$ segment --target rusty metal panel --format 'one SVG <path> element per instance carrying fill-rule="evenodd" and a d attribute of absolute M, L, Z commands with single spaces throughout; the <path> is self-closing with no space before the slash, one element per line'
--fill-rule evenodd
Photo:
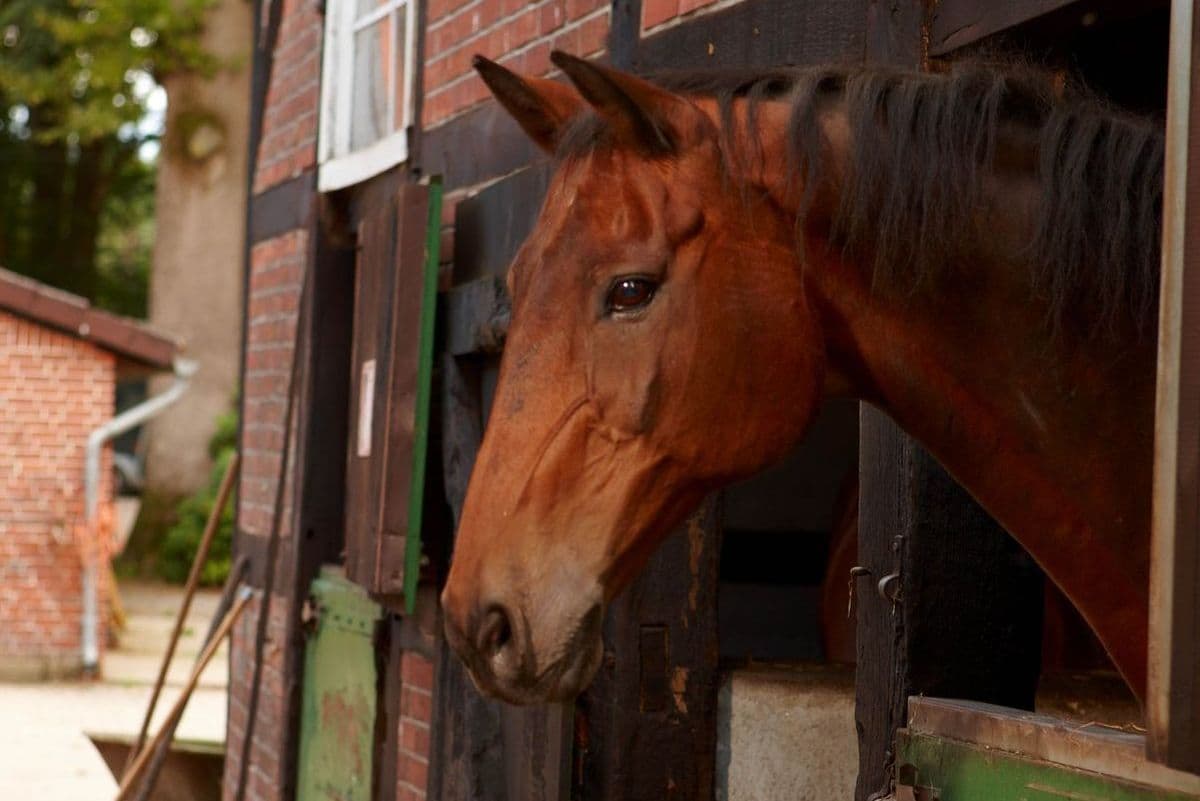
<path fill-rule="evenodd" d="M 326 567 L 312 585 L 311 602 L 315 617 L 313 632 L 306 647 L 297 784 L 297 801 L 371 801 L 377 686 L 374 638 L 376 625 L 382 614 L 379 606 L 370 600 L 364 589 L 342 577 L 335 569 Z"/>

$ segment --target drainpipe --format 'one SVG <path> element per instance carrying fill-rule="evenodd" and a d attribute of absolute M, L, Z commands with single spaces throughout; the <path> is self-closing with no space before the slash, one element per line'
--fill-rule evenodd
<path fill-rule="evenodd" d="M 96 532 L 96 517 L 100 481 L 101 453 L 105 443 L 162 412 L 183 395 L 198 367 L 195 361 L 176 357 L 173 362 L 174 382 L 167 390 L 119 414 L 95 429 L 88 436 L 85 457 L 85 513 L 89 534 Z M 83 567 L 82 586 L 82 661 L 85 674 L 94 674 L 99 667 L 98 623 L 98 561 L 93 554 L 88 554 Z"/>

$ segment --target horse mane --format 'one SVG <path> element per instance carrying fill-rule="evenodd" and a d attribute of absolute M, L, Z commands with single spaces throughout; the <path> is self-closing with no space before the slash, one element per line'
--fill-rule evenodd
<path fill-rule="evenodd" d="M 968 264 L 985 234 L 989 200 L 984 180 L 1007 169 L 1027 171 L 1040 187 L 1028 244 L 1015 258 L 1031 268 L 1032 290 L 1047 303 L 1049 323 L 1057 330 L 1069 308 L 1079 310 L 1083 329 L 1114 333 L 1132 323 L 1139 332 L 1151 327 L 1157 311 L 1164 144 L 1161 123 L 1117 111 L 1081 86 L 1031 66 L 967 61 L 938 74 L 860 66 L 777 69 L 764 71 L 667 73 L 648 76 L 655 83 L 681 95 L 712 97 L 718 102 L 724 138 L 732 139 L 735 100 L 746 99 L 751 124 L 762 101 L 779 100 L 792 104 L 788 134 L 792 174 L 805 180 L 799 223 L 804 221 L 821 181 L 837 180 L 839 203 L 830 220 L 830 241 L 869 266 L 875 287 L 916 289 Z M 820 124 L 821 114 L 837 105 L 847 116 L 851 137 L 843 175 L 828 173 L 829 147 Z M 564 138 L 559 156 L 577 155 L 605 141 L 603 125 L 591 114 L 577 121 Z"/>

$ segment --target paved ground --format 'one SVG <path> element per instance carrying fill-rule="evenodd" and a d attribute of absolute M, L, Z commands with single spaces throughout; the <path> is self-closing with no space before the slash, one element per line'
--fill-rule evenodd
<path fill-rule="evenodd" d="M 83 732 L 136 735 L 182 595 L 178 588 L 141 582 L 122 585 L 121 592 L 128 623 L 118 648 L 105 655 L 104 678 L 98 682 L 42 684 L 0 684 L 0 799 L 36 799 L 42 801 L 107 801 L 114 796 L 117 784 Z M 178 731 L 180 738 L 223 740 L 225 727 L 227 658 L 223 648 L 210 665 L 191 700 Z M 173 703 L 190 670 L 218 600 L 215 592 L 203 591 L 194 602 L 158 708 L 160 718 Z"/>

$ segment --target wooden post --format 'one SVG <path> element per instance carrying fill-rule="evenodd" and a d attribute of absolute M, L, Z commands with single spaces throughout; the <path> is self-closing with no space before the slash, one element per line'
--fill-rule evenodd
<path fill-rule="evenodd" d="M 1149 757 L 1177 768 L 1200 773 L 1200 505 L 1200 301 L 1200 64 L 1194 56 L 1200 20 L 1192 0 L 1172 2 L 1163 225 L 1163 245 L 1153 498 L 1149 675 L 1147 699 Z"/>
<path fill-rule="evenodd" d="M 717 736 L 716 726 L 718 677 L 717 590 L 720 547 L 719 501 L 714 496 L 664 543 L 638 579 L 612 604 L 606 621 L 604 662 L 594 684 L 577 701 L 576 718 L 574 796 L 582 801 L 621 801 L 625 799 L 713 799 Z"/>
<path fill-rule="evenodd" d="M 870 572 L 857 580 L 858 659 L 856 715 L 859 733 L 860 771 L 855 799 L 863 801 L 885 794 L 890 785 L 895 730 L 905 724 L 907 698 L 912 695 L 952 697 L 1032 710 L 1040 668 L 1041 625 L 1044 588 L 1042 574 L 1025 551 L 968 496 L 928 453 L 879 412 L 864 406 L 860 421 L 860 505 L 859 562 Z"/>

